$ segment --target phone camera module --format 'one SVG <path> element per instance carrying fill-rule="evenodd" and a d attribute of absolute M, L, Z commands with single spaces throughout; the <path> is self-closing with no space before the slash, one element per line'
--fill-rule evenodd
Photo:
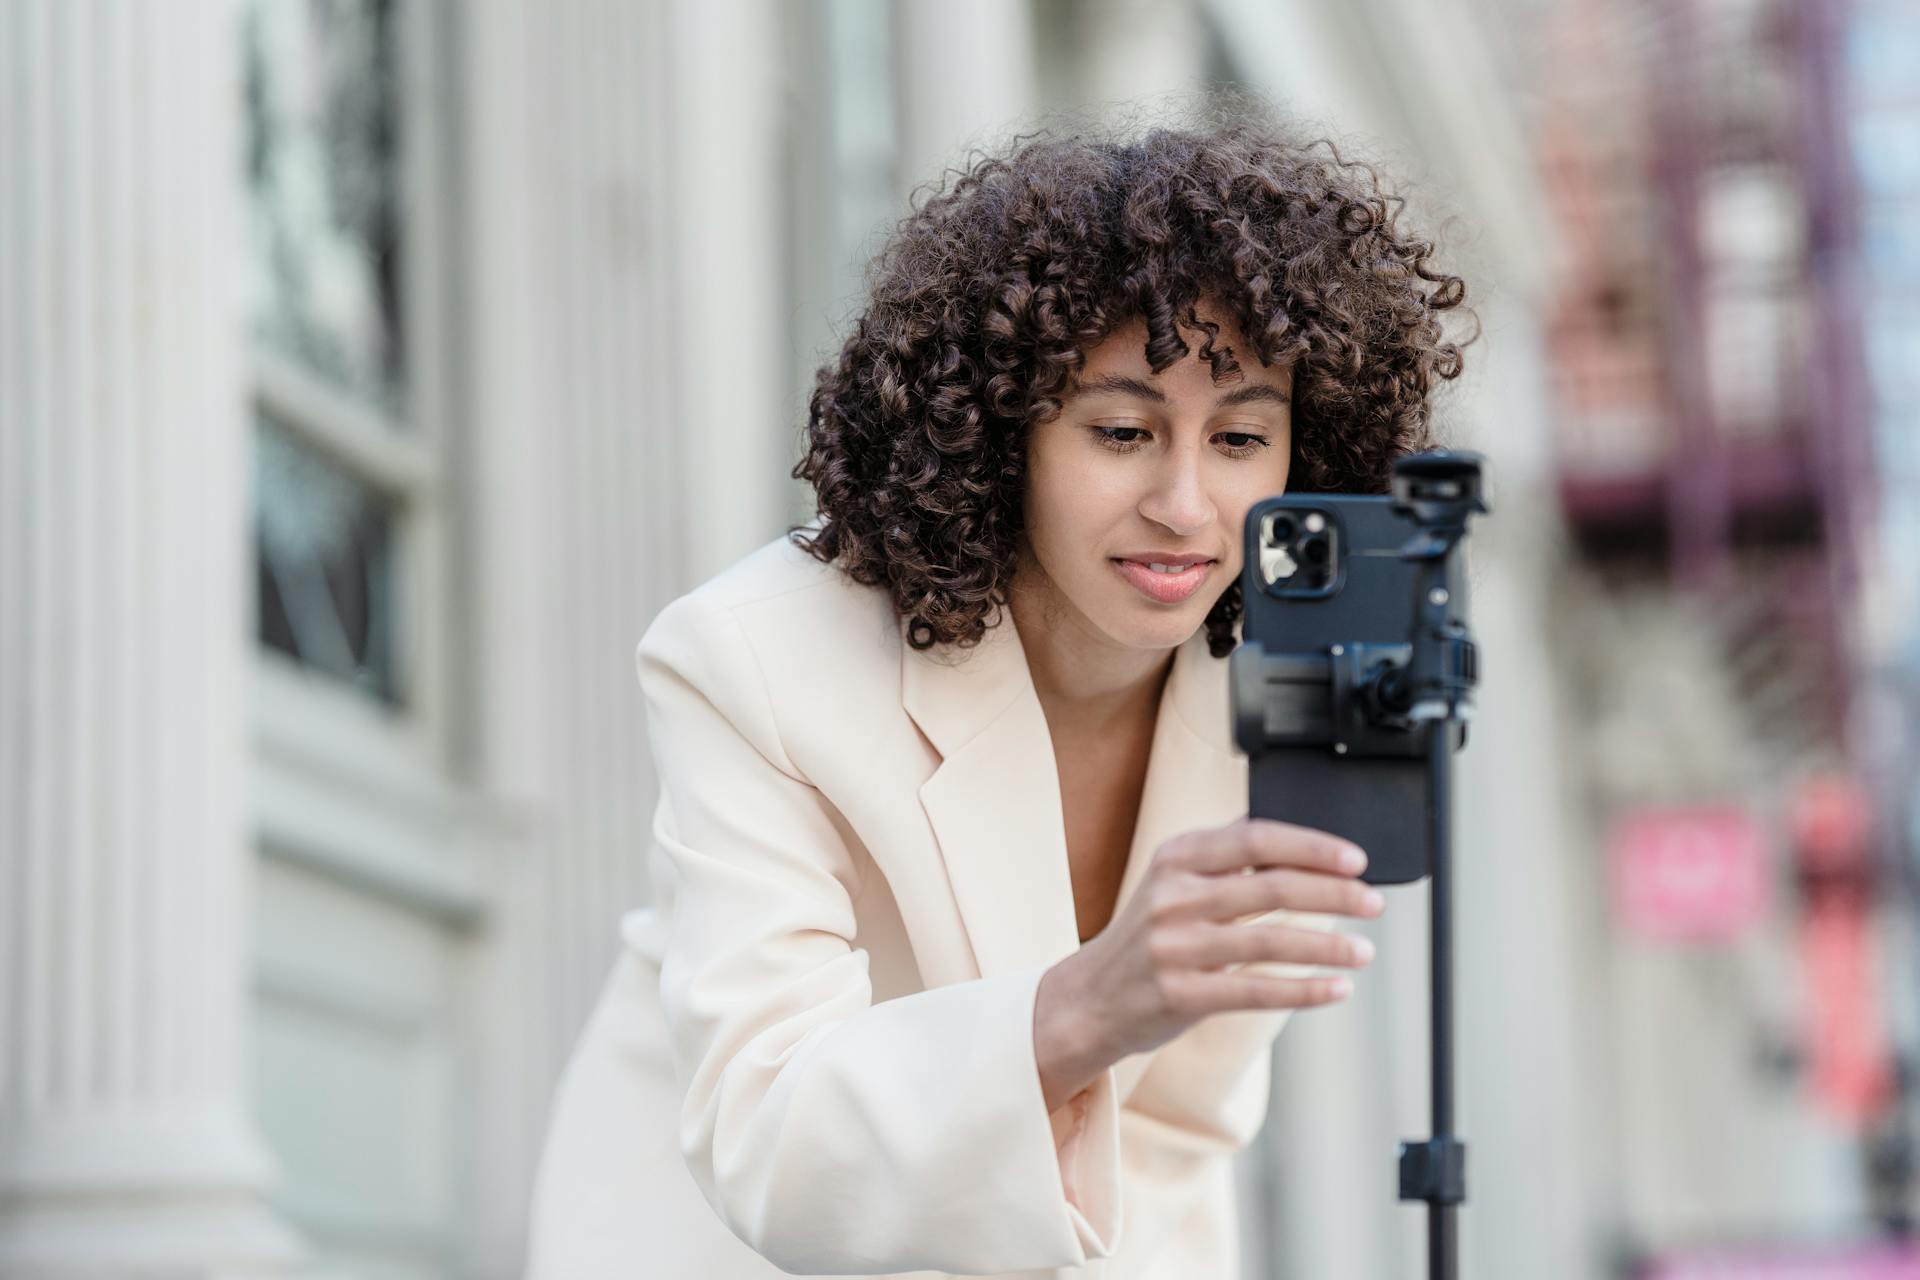
<path fill-rule="evenodd" d="M 1270 590 L 1286 597 L 1323 597 L 1330 592 L 1335 579 L 1334 564 L 1337 558 L 1334 541 L 1337 532 L 1326 512 L 1296 509 L 1269 512 L 1262 521 L 1258 561 L 1262 583 Z"/>

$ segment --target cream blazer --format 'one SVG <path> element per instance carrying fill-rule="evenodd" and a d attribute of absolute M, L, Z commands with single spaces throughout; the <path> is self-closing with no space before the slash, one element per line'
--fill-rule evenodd
<path fill-rule="evenodd" d="M 854 584 L 780 537 L 663 609 L 638 643 L 637 662 L 660 789 L 649 860 L 655 902 L 620 917 L 623 948 L 556 1091 L 533 1197 L 528 1271 L 533 1280 L 753 1280 L 784 1274 L 1232 1279 L 1239 1270 L 1232 1157 L 1263 1124 L 1271 1045 L 1289 1011 L 1216 1014 L 1153 1052 L 1127 1057 L 1050 1115 L 1042 1098 L 1031 1027 L 1041 974 L 1079 946 L 1052 739 L 1010 614 L 963 658 L 912 649 L 881 591 Z M 1202 631 L 1179 647 L 1162 697 L 1120 900 L 1129 898 L 1163 840 L 1247 813 L 1247 761 L 1230 743 L 1226 660 L 1210 657 Z M 1331 915 L 1276 912 L 1267 917 L 1327 929 Z M 1284 975 L 1316 970 L 1278 963 L 1260 967 Z"/>

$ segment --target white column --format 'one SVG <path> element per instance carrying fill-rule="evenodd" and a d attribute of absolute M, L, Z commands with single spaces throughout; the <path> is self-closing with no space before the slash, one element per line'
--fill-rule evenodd
<path fill-rule="evenodd" d="M 463 115 L 471 142 L 461 161 L 472 218 L 462 271 L 471 295 L 488 301 L 470 317 L 473 355 L 469 390 L 476 618 L 481 787 L 526 820 L 514 852 L 501 866 L 500 905 L 472 979 L 487 996 L 477 1012 L 470 1156 L 461 1273 L 502 1279 L 522 1273 L 526 1208 L 555 1082 L 621 947 L 620 917 L 643 904 L 655 789 L 633 651 L 657 609 L 723 565 L 773 536 L 787 516 L 782 475 L 799 420 L 779 399 L 790 361 L 782 341 L 776 52 L 768 0 L 736 0 L 691 11 L 613 0 L 531 7 L 520 0 L 482 0 L 467 6 Z"/>
<path fill-rule="evenodd" d="M 1108 0 L 1099 6 L 1074 8 L 1074 31 L 1084 69 L 1085 99 L 1116 111 L 1188 104 L 1202 88 L 1206 71 L 1206 20 L 1195 3 L 1164 0 Z"/>
<path fill-rule="evenodd" d="M 245 331 L 229 283 L 240 235 L 238 29 L 227 4 L 82 6 L 59 0 L 20 0 L 0 31 L 0 425 L 0 1275 L 190 1276 L 274 1269 L 300 1252 L 264 1204 L 272 1166 L 250 1120 L 242 1062 L 246 854 L 242 685 L 249 642 L 247 452 L 240 345 Z"/>
<path fill-rule="evenodd" d="M 662 346 L 672 354 L 666 377 L 626 402 L 623 429 L 665 435 L 673 451 L 682 500 L 678 539 L 646 548 L 649 555 L 669 551 L 686 587 L 705 579 L 773 537 L 797 512 L 798 495 L 785 476 L 800 454 L 805 399 L 791 397 L 786 257 L 787 160 L 791 121 L 781 21 L 804 21 L 805 6 L 786 13 L 772 0 L 706 0 L 666 6 L 660 37 L 665 43 L 665 153 L 648 195 L 666 197 L 670 219 L 661 250 L 673 320 Z"/>
<path fill-rule="evenodd" d="M 938 0 L 905 0 L 896 8 L 901 126 L 897 182 L 903 194 L 940 177 L 944 169 L 965 167 L 969 148 L 995 149 L 1016 131 L 1032 130 L 1038 112 L 1033 21 L 1028 0 L 977 0 L 961 5 Z"/>

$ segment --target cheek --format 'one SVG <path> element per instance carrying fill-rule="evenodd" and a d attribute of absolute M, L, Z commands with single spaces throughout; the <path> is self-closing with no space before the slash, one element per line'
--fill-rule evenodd
<path fill-rule="evenodd" d="M 1119 469 L 1099 466 L 1099 459 L 1035 458 L 1030 461 L 1027 491 L 1028 527 L 1042 538 L 1078 530 L 1096 530 L 1111 524 L 1117 516 L 1123 516 L 1134 501 L 1127 476 Z"/>

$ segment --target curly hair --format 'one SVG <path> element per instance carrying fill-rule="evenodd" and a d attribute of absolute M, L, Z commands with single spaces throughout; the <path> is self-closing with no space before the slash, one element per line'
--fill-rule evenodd
<path fill-rule="evenodd" d="M 1464 281 L 1432 267 L 1433 244 L 1396 225 L 1405 199 L 1383 191 L 1371 165 L 1342 159 L 1332 140 L 1303 141 L 1283 126 L 1231 118 L 1200 129 L 1155 127 L 1136 139 L 1114 130 L 1016 135 L 1002 154 L 973 153 L 970 167 L 920 189 L 867 273 L 868 302 L 835 360 L 819 368 L 810 398 L 805 453 L 790 473 L 816 490 L 819 527 L 790 526 L 787 537 L 862 584 L 885 588 L 914 648 L 975 645 L 1006 603 L 1022 539 L 1028 429 L 1059 414 L 1089 348 L 1121 324 L 1144 318 L 1147 360 L 1156 374 L 1190 351 L 1179 329 L 1205 335 L 1200 349 L 1217 384 L 1240 373 L 1233 351 L 1195 311 L 1202 299 L 1234 317 L 1263 365 L 1292 364 L 1294 395 L 1289 491 L 1385 493 L 1396 457 L 1431 446 L 1429 389 L 1462 371 L 1461 345 L 1445 339 L 1439 314 L 1462 306 Z M 1213 657 L 1231 652 L 1243 600 L 1236 580 L 1211 607 L 1205 623 Z"/>

